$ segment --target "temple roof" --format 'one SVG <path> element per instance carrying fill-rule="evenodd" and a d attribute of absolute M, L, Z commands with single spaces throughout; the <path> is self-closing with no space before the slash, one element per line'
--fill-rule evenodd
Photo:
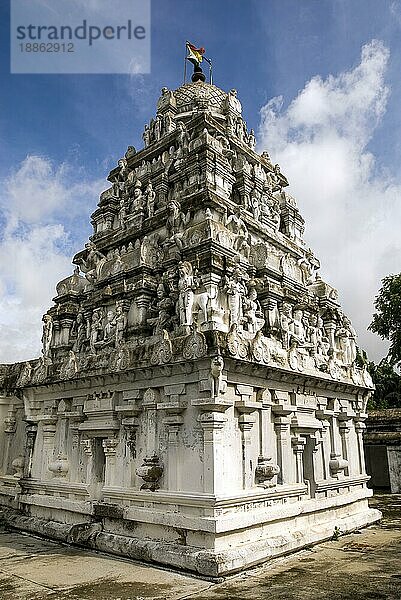
<path fill-rule="evenodd" d="M 185 112 L 191 110 L 193 106 L 206 101 L 210 107 L 223 111 L 228 94 L 221 89 L 215 86 L 201 81 L 185 83 L 173 92 L 176 100 L 176 104 L 178 112 Z"/>

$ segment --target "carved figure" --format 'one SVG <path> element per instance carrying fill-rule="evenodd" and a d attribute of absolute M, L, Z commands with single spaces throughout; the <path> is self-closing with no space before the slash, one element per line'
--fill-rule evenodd
<path fill-rule="evenodd" d="M 251 128 L 248 138 L 248 144 L 251 149 L 254 150 L 256 145 L 256 139 L 253 128 L 252 130 Z"/>
<path fill-rule="evenodd" d="M 241 114 L 242 110 L 242 107 L 240 102 L 237 97 L 237 90 L 235 89 L 231 89 L 228 94 L 227 97 L 227 107 L 232 110 L 240 114 Z"/>
<path fill-rule="evenodd" d="M 151 183 L 150 180 L 146 188 L 145 193 L 147 211 L 147 215 L 148 217 L 152 217 L 154 213 L 155 203 L 156 194 Z"/>
<path fill-rule="evenodd" d="M 96 354 L 96 344 L 98 341 L 100 336 L 99 334 L 103 331 L 102 318 L 102 313 L 101 309 L 95 309 L 92 315 L 92 320 L 90 328 L 90 347 L 92 354 Z"/>
<path fill-rule="evenodd" d="M 115 344 L 117 348 L 123 342 L 124 336 L 125 331 L 127 326 L 127 318 L 126 314 L 122 305 L 117 304 L 116 308 L 115 323 Z"/>
<path fill-rule="evenodd" d="M 42 353 L 44 358 L 50 358 L 51 350 L 51 345 L 53 333 L 53 320 L 50 314 L 46 314 L 43 316 L 43 320 L 44 326 L 43 324 L 42 343 Z"/>
<path fill-rule="evenodd" d="M 83 312 L 79 311 L 77 315 L 75 323 L 76 333 L 76 339 L 72 348 L 74 352 L 80 352 L 82 349 L 87 339 L 87 326 Z"/>
<path fill-rule="evenodd" d="M 226 383 L 223 379 L 224 360 L 223 360 L 222 356 L 218 355 L 213 357 L 211 361 L 210 377 L 211 391 L 211 397 L 213 398 L 218 397 L 222 393 L 226 392 Z"/>
<path fill-rule="evenodd" d="M 241 212 L 241 207 L 237 206 L 234 213 L 227 217 L 227 212 L 225 212 L 224 221 L 225 226 L 235 235 L 234 248 L 238 251 L 241 249 L 243 242 L 247 240 L 248 236 L 248 230 L 245 223 L 240 216 Z"/>
<path fill-rule="evenodd" d="M 187 129 L 185 125 L 182 121 L 179 121 L 177 125 L 177 138 L 180 149 L 181 147 L 182 154 L 186 154 L 188 150 L 190 140 L 189 135 Z"/>
<path fill-rule="evenodd" d="M 84 273 L 86 278 L 90 283 L 94 283 L 100 277 L 100 273 L 103 266 L 106 261 L 106 257 L 99 251 L 98 251 L 94 242 L 90 241 L 85 246 L 87 252 L 86 259 L 81 259 L 79 266 Z"/>
<path fill-rule="evenodd" d="M 179 316 L 180 325 L 187 326 L 192 325 L 193 319 L 192 310 L 194 302 L 194 281 L 192 265 L 187 261 L 179 262 L 178 269 L 179 276 L 178 287 L 179 295 L 177 304 Z"/>

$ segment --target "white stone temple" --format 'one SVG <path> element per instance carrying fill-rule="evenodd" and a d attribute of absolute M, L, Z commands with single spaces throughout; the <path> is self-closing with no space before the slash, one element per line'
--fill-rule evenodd
<path fill-rule="evenodd" d="M 319 276 L 319 261 L 303 240 L 304 222 L 294 198 L 287 192 L 288 181 L 266 152 L 256 153 L 254 131 L 248 132 L 236 90 L 225 92 L 195 73 L 193 80 L 172 91 L 163 87 L 155 115 L 143 132 L 144 148 L 137 152 L 131 145 L 107 178 L 110 183 L 92 216 L 93 234 L 83 250 L 74 256 L 75 273 L 57 284 L 53 305 L 43 317 L 43 353 L 37 360 L 0 367 L 0 501 L 2 517 L 10 526 L 68 542 L 214 577 L 232 572 L 331 537 L 334 530 L 351 531 L 380 519 L 380 512 L 369 508 L 362 439 L 367 402 L 374 386 L 358 355 L 355 329 L 339 307 L 337 291 Z"/>

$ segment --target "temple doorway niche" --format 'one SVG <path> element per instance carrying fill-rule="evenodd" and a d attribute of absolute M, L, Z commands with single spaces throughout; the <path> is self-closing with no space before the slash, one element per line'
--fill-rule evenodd
<path fill-rule="evenodd" d="M 94 498 L 101 500 L 103 492 L 103 488 L 105 483 L 105 473 L 106 459 L 103 444 L 103 438 L 95 437 L 92 443 L 92 462 L 91 479 L 90 483 L 92 490 L 92 494 Z"/>
<path fill-rule="evenodd" d="M 314 455 L 316 451 L 316 441 L 315 437 L 308 434 L 304 436 L 305 444 L 303 454 L 303 477 L 305 482 L 308 482 L 308 486 L 311 498 L 315 498 L 316 488 L 316 477 Z"/>

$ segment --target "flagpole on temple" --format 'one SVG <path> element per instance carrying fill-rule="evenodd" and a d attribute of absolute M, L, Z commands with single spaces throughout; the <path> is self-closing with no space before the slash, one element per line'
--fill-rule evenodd
<path fill-rule="evenodd" d="M 185 48 L 184 65 L 184 79 L 183 84 L 187 83 L 186 82 L 186 78 L 187 64 L 187 44 L 186 42 Z"/>

